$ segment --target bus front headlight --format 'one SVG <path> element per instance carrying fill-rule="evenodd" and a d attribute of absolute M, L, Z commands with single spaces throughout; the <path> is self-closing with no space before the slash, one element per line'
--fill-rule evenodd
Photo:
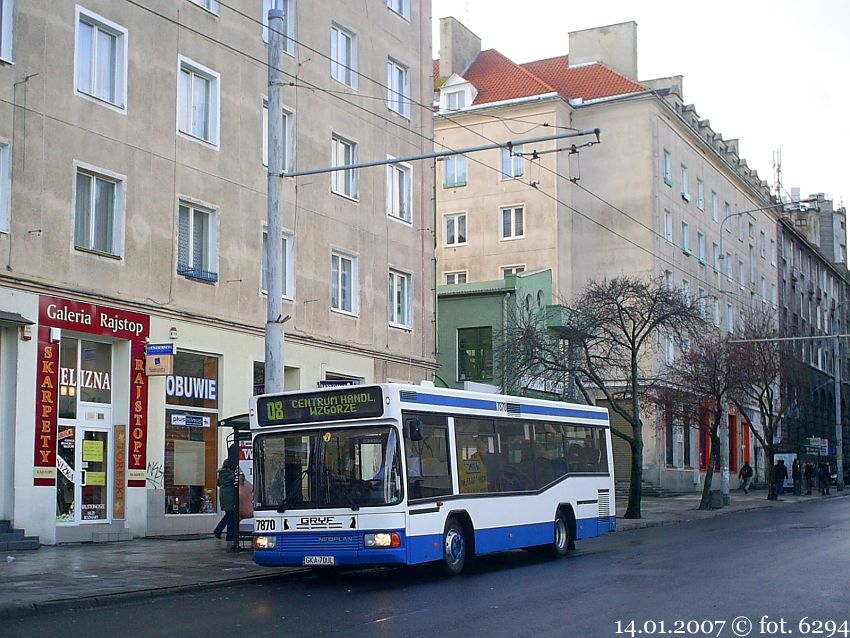
<path fill-rule="evenodd" d="M 364 534 L 364 546 L 367 548 L 397 548 L 401 546 L 401 540 L 399 532 L 376 532 L 374 533 L 368 533 Z"/>
<path fill-rule="evenodd" d="M 276 538 L 273 536 L 255 536 L 253 539 L 253 549 L 257 550 L 274 549 L 276 545 Z"/>

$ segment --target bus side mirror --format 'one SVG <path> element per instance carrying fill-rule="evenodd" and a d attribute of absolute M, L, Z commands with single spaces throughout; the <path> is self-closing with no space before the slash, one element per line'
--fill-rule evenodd
<path fill-rule="evenodd" d="M 423 439 L 422 428 L 422 424 L 419 418 L 415 417 L 411 417 L 404 420 L 404 434 L 407 439 L 414 442 L 420 441 Z"/>

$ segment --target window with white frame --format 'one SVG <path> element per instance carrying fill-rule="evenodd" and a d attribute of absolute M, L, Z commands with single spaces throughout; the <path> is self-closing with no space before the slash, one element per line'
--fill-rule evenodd
<path fill-rule="evenodd" d="M 525 265 L 513 265 L 511 266 L 505 266 L 500 268 L 501 278 L 504 279 L 509 276 L 516 275 L 520 273 L 525 272 Z"/>
<path fill-rule="evenodd" d="M 738 264 L 738 282 L 740 287 L 743 288 L 745 287 L 746 279 L 746 274 L 744 261 L 739 259 Z"/>
<path fill-rule="evenodd" d="M 290 233 L 284 232 L 281 238 L 282 245 L 281 280 L 282 297 L 289 299 L 294 298 L 295 273 L 294 250 L 294 236 Z M 261 293 L 268 294 L 269 278 L 268 255 L 268 231 L 264 229 L 262 235 L 262 258 L 261 281 Z"/>
<path fill-rule="evenodd" d="M 281 114 L 282 120 L 282 132 L 281 147 L 283 155 L 281 165 L 284 171 L 290 171 L 294 169 L 295 141 L 295 116 L 293 111 L 287 107 L 284 107 Z M 262 109 L 262 162 L 264 166 L 268 166 L 268 101 L 264 98 Z"/>
<path fill-rule="evenodd" d="M 666 242 L 673 243 L 673 216 L 671 211 L 664 210 L 664 234 Z"/>
<path fill-rule="evenodd" d="M 675 355 L 674 346 L 674 340 L 672 335 L 665 335 L 665 359 L 667 364 L 672 364 L 674 360 Z"/>
<path fill-rule="evenodd" d="M 691 197 L 689 191 L 689 186 L 688 169 L 685 165 L 681 165 L 681 197 L 687 201 L 690 201 Z"/>
<path fill-rule="evenodd" d="M 357 62 L 356 43 L 355 35 L 350 31 L 334 24 L 331 28 L 331 77 L 335 80 L 352 88 L 356 88 L 357 80 L 356 66 Z"/>
<path fill-rule="evenodd" d="M 712 220 L 718 223 L 719 219 L 719 210 L 718 197 L 716 192 L 712 191 L 711 196 L 711 206 Z"/>
<path fill-rule="evenodd" d="M 180 55 L 179 56 L 178 117 L 178 132 L 193 138 L 218 146 L 219 134 L 220 74 Z"/>
<path fill-rule="evenodd" d="M 216 213 L 211 209 L 199 206 L 187 201 L 179 201 L 178 233 L 178 254 L 177 273 L 190 278 L 210 282 L 214 282 L 218 280 L 216 248 L 217 244 Z"/>
<path fill-rule="evenodd" d="M 408 163 L 387 165 L 387 203 L 387 215 L 409 223 L 412 218 L 412 168 Z"/>
<path fill-rule="evenodd" d="M 698 287 L 698 306 L 700 315 L 703 319 L 707 317 L 707 306 L 706 308 L 707 300 L 706 289 L 702 287 Z"/>
<path fill-rule="evenodd" d="M 448 156 L 444 162 L 444 179 L 443 184 L 444 188 L 463 186 L 467 185 L 467 159 L 465 155 Z"/>
<path fill-rule="evenodd" d="M 446 246 L 450 246 L 465 245 L 467 242 L 466 213 L 455 213 L 453 214 L 448 214 L 444 216 L 444 242 Z"/>
<path fill-rule="evenodd" d="M 332 138 L 332 166 L 342 166 L 354 164 L 357 158 L 357 147 L 356 143 L 335 134 Z M 356 169 L 337 170 L 331 173 L 332 185 L 332 192 L 357 200 L 357 173 Z"/>
<path fill-rule="evenodd" d="M 689 224 L 683 220 L 681 223 L 681 232 L 682 250 L 686 252 L 686 253 L 690 253 L 689 232 Z"/>
<path fill-rule="evenodd" d="M 195 4 L 217 15 L 218 15 L 219 11 L 219 4 L 218 0 L 190 0 Z"/>
<path fill-rule="evenodd" d="M 731 280 L 733 274 L 732 267 L 733 269 L 732 258 L 731 253 L 726 252 L 724 260 L 724 267 L 725 275 L 727 279 Z"/>
<path fill-rule="evenodd" d="M 686 303 L 690 301 L 690 283 L 687 279 L 683 279 L 682 284 L 682 298 Z"/>
<path fill-rule="evenodd" d="M 751 240 L 755 238 L 755 227 L 753 223 L 748 223 L 748 236 Z"/>
<path fill-rule="evenodd" d="M 714 241 L 712 244 L 712 265 L 715 272 L 718 272 L 720 268 L 720 252 L 718 244 Z"/>
<path fill-rule="evenodd" d="M 397 270 L 390 269 L 388 281 L 388 318 L 389 324 L 393 326 L 409 328 L 411 325 L 410 315 L 411 297 L 411 275 Z"/>
<path fill-rule="evenodd" d="M 663 153 L 663 177 L 664 183 L 671 187 L 673 183 L 672 178 L 672 158 L 671 153 L 665 150 Z"/>
<path fill-rule="evenodd" d="M 410 117 L 410 72 L 408 67 L 390 58 L 387 63 L 387 102 L 389 109 L 405 117 Z"/>
<path fill-rule="evenodd" d="M 501 239 L 514 239 L 524 237 L 524 206 L 513 206 L 511 207 L 504 207 L 500 209 L 501 225 Z"/>
<path fill-rule="evenodd" d="M 737 234 L 739 241 L 743 241 L 745 236 L 745 228 L 744 215 L 737 215 L 738 223 L 738 232 Z"/>
<path fill-rule="evenodd" d="M 706 239 L 704 234 L 698 231 L 698 238 L 697 255 L 700 262 L 704 264 L 706 259 Z"/>
<path fill-rule="evenodd" d="M 761 258 L 766 258 L 766 235 L 764 231 L 760 231 L 759 238 L 759 253 Z"/>
<path fill-rule="evenodd" d="M 274 6 L 275 2 L 279 5 L 283 12 L 283 17 L 284 51 L 289 54 L 294 55 L 295 45 L 295 25 L 296 21 L 295 0 L 262 0 L 262 38 L 264 42 L 269 43 L 269 31 L 268 12 Z"/>
<path fill-rule="evenodd" d="M 444 276 L 446 285 L 462 284 L 467 282 L 467 271 L 457 271 L 455 272 L 446 272 Z"/>
<path fill-rule="evenodd" d="M 724 219 L 728 219 L 731 214 L 731 206 L 729 202 L 724 202 Z M 727 226 L 726 227 L 726 231 L 730 233 L 731 233 L 731 224 Z"/>
<path fill-rule="evenodd" d="M 704 183 L 701 179 L 697 179 L 697 206 L 699 210 L 704 211 L 705 209 L 705 190 Z"/>
<path fill-rule="evenodd" d="M 451 91 L 446 93 L 446 109 L 450 111 L 454 111 L 462 109 L 466 107 L 466 91 L 462 90 L 457 91 Z"/>
<path fill-rule="evenodd" d="M 712 314 L 713 322 L 716 327 L 720 327 L 720 307 L 718 298 L 714 297 L 712 299 Z"/>
<path fill-rule="evenodd" d="M 125 177 L 112 174 L 108 174 L 87 167 L 77 166 L 75 193 L 74 245 L 78 249 L 88 250 L 119 257 L 123 252 L 123 231 L 125 215 Z"/>
<path fill-rule="evenodd" d="M 775 239 L 770 239 L 770 257 L 771 265 L 775 266 L 777 262 L 777 247 Z"/>
<path fill-rule="evenodd" d="M 14 37 L 13 33 L 15 0 L 0 0 L 0 58 L 9 62 L 14 62 Z"/>
<path fill-rule="evenodd" d="M 515 145 L 510 148 L 501 148 L 500 153 L 501 179 L 509 179 L 521 177 L 524 173 L 523 157 L 522 156 L 523 149 L 522 145 Z"/>
<path fill-rule="evenodd" d="M 726 327 L 728 333 L 734 333 L 734 313 L 732 304 L 727 303 L 726 312 Z"/>
<path fill-rule="evenodd" d="M 127 91 L 127 30 L 111 21 L 77 6 L 75 85 L 77 93 L 94 98 L 122 110 L 126 109 Z M 0 27 L 0 34 L 5 30 Z M 1 16 L 6 11 L 0 11 Z"/>
<path fill-rule="evenodd" d="M 406 19 L 410 19 L 410 0 L 387 0 L 387 6 L 394 12 Z"/>
<path fill-rule="evenodd" d="M 331 309 L 338 311 L 357 315 L 358 309 L 359 287 L 358 259 L 354 256 L 335 251 L 331 254 Z"/>
<path fill-rule="evenodd" d="M 672 271 L 665 270 L 664 275 L 664 281 L 666 290 L 672 291 L 673 287 L 673 275 Z"/>
<path fill-rule="evenodd" d="M 760 279 L 760 295 L 763 301 L 767 301 L 767 289 L 766 280 L 763 276 Z"/>
<path fill-rule="evenodd" d="M 750 276 L 750 283 L 755 283 L 756 279 L 756 266 L 755 249 L 753 245 L 749 245 L 748 250 L 748 261 Z"/>
<path fill-rule="evenodd" d="M 10 219 L 11 215 L 10 210 L 11 176 L 11 148 L 8 142 L 0 139 L 0 233 L 6 232 L 10 232 Z"/>
<path fill-rule="evenodd" d="M 778 307 L 778 297 L 777 288 L 776 284 L 771 284 L 771 301 L 774 307 Z"/>

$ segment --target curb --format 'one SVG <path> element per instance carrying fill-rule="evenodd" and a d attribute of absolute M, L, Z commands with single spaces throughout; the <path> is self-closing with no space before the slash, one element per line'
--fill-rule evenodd
<path fill-rule="evenodd" d="M 34 603 L 12 604 L 7 605 L 0 603 L 0 620 L 20 618 L 66 611 L 89 609 L 126 602 L 170 596 L 176 594 L 214 589 L 241 583 L 269 580 L 276 578 L 302 575 L 310 572 L 309 568 L 300 568 L 296 567 L 267 574 L 252 575 L 235 578 L 184 584 L 151 589 L 116 592 L 109 594 L 101 594 L 85 597 L 57 599 Z"/>

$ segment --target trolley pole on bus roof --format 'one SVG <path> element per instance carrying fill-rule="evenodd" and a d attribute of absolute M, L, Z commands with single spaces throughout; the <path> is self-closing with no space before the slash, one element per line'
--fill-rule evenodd
<path fill-rule="evenodd" d="M 282 297 L 283 293 L 282 268 L 283 253 L 282 240 L 283 232 L 282 179 L 283 163 L 282 151 L 283 105 L 282 94 L 284 82 L 283 76 L 284 12 L 278 8 L 271 8 L 268 14 L 269 43 L 268 48 L 268 135 L 267 143 L 268 153 L 268 182 L 266 259 L 267 319 L 265 327 L 265 393 L 283 392 L 284 388 L 284 351 L 285 339 Z M 279 1 L 275 0 L 274 5 L 278 7 Z"/>

